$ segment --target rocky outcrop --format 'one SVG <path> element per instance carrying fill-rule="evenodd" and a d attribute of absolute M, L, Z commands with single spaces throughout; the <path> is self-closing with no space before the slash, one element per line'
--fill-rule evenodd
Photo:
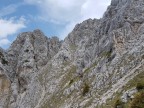
<path fill-rule="evenodd" d="M 10 48 L 6 51 L 0 49 L 0 57 L 1 61 L 0 68 L 1 92 L 4 95 L 3 91 L 4 92 L 8 93 L 10 95 L 11 95 L 9 100 L 13 103 L 17 100 L 19 94 L 21 94 L 25 92 L 28 88 L 29 84 L 38 73 L 41 68 L 45 65 L 46 65 L 49 60 L 56 54 L 61 46 L 62 42 L 56 37 L 48 38 L 39 30 L 35 30 L 32 32 L 27 32 L 20 34 L 17 38 L 12 44 Z M 7 92 L 11 92 L 11 94 L 10 94 Z M 15 104 L 14 107 L 16 107 Z M 4 103 L 6 102 L 1 102 Z"/>
<path fill-rule="evenodd" d="M 3 108 L 7 107 L 12 108 L 82 108 L 93 108 L 97 107 L 100 108 L 105 106 L 107 101 L 110 100 L 112 101 L 116 96 L 114 95 L 117 93 L 123 93 L 122 98 L 125 102 L 127 99 L 125 92 L 131 95 L 131 90 L 136 85 L 130 86 L 133 87 L 125 90 L 124 87 L 125 86 L 138 75 L 143 73 L 144 57 L 144 36 L 143 32 L 144 28 L 144 15 L 142 14 L 144 10 L 143 6 L 144 2 L 143 0 L 112 0 L 112 2 L 105 13 L 103 18 L 99 19 L 89 19 L 81 23 L 76 25 L 72 32 L 65 38 L 63 42 L 59 41 L 58 37 L 48 38 L 39 30 L 35 30 L 32 32 L 27 32 L 20 34 L 7 51 L 0 49 L 0 91 L 2 91 L 2 95 L 0 97 L 6 94 L 2 100 L 0 104 Z"/>

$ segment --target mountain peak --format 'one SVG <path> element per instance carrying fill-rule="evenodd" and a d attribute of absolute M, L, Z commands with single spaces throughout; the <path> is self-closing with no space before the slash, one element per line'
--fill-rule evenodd
<path fill-rule="evenodd" d="M 143 102 L 144 62 L 144 10 L 143 6 L 144 2 L 143 0 L 112 0 L 112 2 L 105 13 L 103 18 L 99 19 L 88 19 L 79 24 L 77 24 L 73 30 L 62 43 L 57 37 L 47 38 L 39 29 L 29 32 L 21 33 L 13 43 L 8 51 L 0 50 L 2 56 L 0 56 L 0 106 L 3 108 L 14 108 L 18 107 L 23 108 L 108 108 L 128 106 L 143 105 L 143 103 L 136 104 L 137 99 L 140 99 L 139 102 Z"/>

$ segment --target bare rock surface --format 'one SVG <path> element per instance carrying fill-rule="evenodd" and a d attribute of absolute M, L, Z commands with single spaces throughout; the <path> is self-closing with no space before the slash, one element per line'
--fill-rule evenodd
<path fill-rule="evenodd" d="M 144 68 L 144 6 L 144 0 L 112 0 L 111 4 L 108 8 L 104 15 L 102 19 L 89 19 L 81 23 L 76 25 L 72 32 L 63 40 L 65 41 L 61 41 L 56 37 L 48 38 L 39 30 L 34 30 L 33 32 L 29 32 L 21 33 L 6 52 L 1 48 L 0 50 L 0 108 L 94 108 L 96 107 L 101 108 L 101 105 L 106 103 L 107 99 L 112 99 L 117 92 L 122 91 L 123 87 L 131 80 L 140 73 L 142 73 Z M 122 99 L 125 101 L 127 100 L 126 93 L 132 94 L 133 90 L 128 90 L 125 94 L 124 92 Z"/>

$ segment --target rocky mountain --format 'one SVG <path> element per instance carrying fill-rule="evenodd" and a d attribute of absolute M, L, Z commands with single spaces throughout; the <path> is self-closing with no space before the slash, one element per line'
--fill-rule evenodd
<path fill-rule="evenodd" d="M 144 0 L 112 0 L 111 4 L 101 19 L 89 19 L 81 23 L 76 25 L 72 32 L 61 42 L 57 37 L 48 38 L 39 30 L 35 30 L 32 32 L 27 32 L 20 34 L 7 51 L 0 49 L 0 108 L 137 108 L 135 105 L 142 105 L 138 108 L 143 108 L 144 92 L 143 93 L 144 85 L 144 13 Z"/>

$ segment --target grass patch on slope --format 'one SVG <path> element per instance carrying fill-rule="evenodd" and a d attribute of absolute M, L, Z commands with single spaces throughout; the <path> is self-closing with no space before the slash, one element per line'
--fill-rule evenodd
<path fill-rule="evenodd" d="M 144 90 L 139 92 L 134 96 L 134 98 L 130 103 L 130 108 L 144 108 Z"/>
<path fill-rule="evenodd" d="M 46 101 L 41 108 L 58 108 L 62 106 L 60 105 L 63 105 L 65 101 L 69 98 L 71 97 L 63 94 L 64 89 L 68 88 L 68 86 L 69 88 L 71 84 L 72 85 L 77 79 L 78 78 L 74 78 L 74 75 L 76 71 L 76 66 L 72 66 L 66 71 L 69 71 L 65 73 L 67 74 L 65 74 L 60 82 L 59 88 L 60 87 L 59 91 L 53 94 L 51 98 Z M 72 94 L 71 92 L 70 96 Z"/>
<path fill-rule="evenodd" d="M 140 73 L 127 83 L 122 89 L 124 91 L 126 91 L 132 88 L 136 87 L 139 92 L 135 94 L 134 99 L 130 100 L 126 103 L 124 103 L 122 102 L 120 97 L 122 96 L 122 91 L 118 93 L 117 91 L 114 95 L 114 98 L 108 99 L 106 103 L 107 104 L 104 104 L 100 106 L 97 107 L 100 108 L 98 107 L 103 108 L 144 108 L 144 72 L 140 72 Z M 137 105 L 139 106 L 136 106 Z"/>
<path fill-rule="evenodd" d="M 89 67 L 84 70 L 84 73 L 90 72 L 93 68 L 97 66 L 97 63 L 96 62 L 94 63 Z"/>

